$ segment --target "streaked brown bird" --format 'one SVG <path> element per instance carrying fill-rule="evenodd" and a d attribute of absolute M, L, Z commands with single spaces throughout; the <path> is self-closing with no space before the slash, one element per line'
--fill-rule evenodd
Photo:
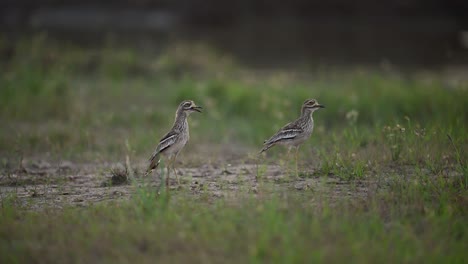
<path fill-rule="evenodd" d="M 300 145 L 306 141 L 311 135 L 313 131 L 314 123 L 312 115 L 317 110 L 321 108 L 325 108 L 325 106 L 318 103 L 318 101 L 314 99 L 307 99 L 303 104 L 301 110 L 301 114 L 299 118 L 283 127 L 269 139 L 264 142 L 264 146 L 259 154 L 265 151 L 278 144 L 281 145 L 285 145 L 289 147 L 288 154 L 292 148 L 295 148 L 295 158 L 296 176 L 298 176 L 298 152 Z"/>
<path fill-rule="evenodd" d="M 191 100 L 185 100 L 180 103 L 176 112 L 174 124 L 171 129 L 161 140 L 149 159 L 150 163 L 145 174 L 145 177 L 147 175 L 157 168 L 161 160 L 160 156 L 162 155 L 167 161 L 166 167 L 167 169 L 166 186 L 169 186 L 170 169 L 172 169 L 176 175 L 178 184 L 180 184 L 179 176 L 175 169 L 175 160 L 180 152 L 189 140 L 189 127 L 187 119 L 190 114 L 194 112 L 201 112 L 202 107 L 198 106 Z"/>

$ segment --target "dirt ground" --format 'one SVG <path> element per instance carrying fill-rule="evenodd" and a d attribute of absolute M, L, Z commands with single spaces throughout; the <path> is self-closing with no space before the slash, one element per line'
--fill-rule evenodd
<path fill-rule="evenodd" d="M 128 178 L 117 177 L 124 174 L 125 166 L 120 163 L 97 164 L 75 163 L 64 161 L 57 163 L 51 163 L 41 160 L 29 162 L 31 165 L 15 168 L 4 168 L 0 175 L 0 200 L 15 194 L 20 206 L 29 209 L 38 210 L 42 208 L 56 208 L 88 206 L 98 203 L 130 199 L 138 188 L 144 186 L 158 190 L 160 186 L 160 170 L 154 172 L 145 178 L 142 173 L 145 167 L 145 163 L 137 164 Z M 250 194 L 257 196 L 275 192 L 301 192 L 312 195 L 322 190 L 327 190 L 326 195 L 337 198 L 358 197 L 365 198 L 374 184 L 368 181 L 343 181 L 332 175 L 320 175 L 320 172 L 313 172 L 306 177 L 295 177 L 294 172 L 287 167 L 277 165 L 249 164 L 229 165 L 224 166 L 204 165 L 197 167 L 181 167 L 177 169 L 180 177 L 181 185 L 177 184 L 175 175 L 171 175 L 170 191 L 177 193 L 184 192 L 195 197 L 203 196 L 213 200 L 223 198 L 234 200 L 241 195 Z"/>

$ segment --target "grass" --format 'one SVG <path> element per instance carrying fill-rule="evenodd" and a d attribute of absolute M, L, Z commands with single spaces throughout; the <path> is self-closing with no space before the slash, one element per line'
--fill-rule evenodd
<path fill-rule="evenodd" d="M 369 198 L 352 201 L 343 200 L 333 201 L 324 193 L 320 195 L 310 193 L 305 196 L 294 193 L 283 193 L 280 198 L 259 199 L 247 194 L 234 205 L 222 199 L 208 204 L 202 198 L 193 200 L 183 194 L 164 194 L 160 196 L 146 189 L 140 189 L 130 201 L 96 206 L 82 210 L 68 209 L 63 211 L 31 212 L 19 211 L 7 201 L 3 203 L 0 233 L 3 238 L 1 247 L 3 262 L 12 263 L 38 261 L 57 263 L 72 261 L 83 262 L 108 261 L 113 259 L 119 262 L 152 262 L 156 259 L 161 262 L 297 262 L 309 261 L 332 262 L 352 261 L 357 262 L 374 262 L 384 259 L 389 262 L 440 262 L 463 263 L 466 259 L 465 245 L 468 241 L 466 233 L 467 201 L 450 200 L 463 198 L 451 194 L 444 186 L 445 194 L 440 196 L 433 187 L 399 180 L 395 180 L 389 190 L 379 190 Z"/>
<path fill-rule="evenodd" d="M 177 43 L 157 54 L 119 46 L 112 42 L 96 48 L 86 48 L 40 35 L 13 42 L 0 41 L 0 51 L 13 50 L 12 55 L 0 62 L 0 122 L 0 156 L 2 173 L 0 177 L 0 263 L 43 262 L 155 262 L 272 262 L 413 262 L 466 263 L 468 188 L 467 159 L 468 83 L 450 85 L 439 73 L 402 75 L 394 71 L 351 69 L 346 71 L 305 69 L 298 71 L 260 71 L 240 65 L 231 58 L 202 44 Z M 11 181 L 26 187 L 30 178 L 14 178 L 21 159 L 25 164 L 36 159 L 99 163 L 111 161 L 125 163 L 124 170 L 113 170 L 114 176 L 128 176 L 133 173 L 130 162 L 145 161 L 160 136 L 170 127 L 177 104 L 183 99 L 191 98 L 205 109 L 203 114 L 190 116 L 191 140 L 183 157 L 185 167 L 199 167 L 208 162 L 222 168 L 232 163 L 249 163 L 263 141 L 283 125 L 298 115 L 301 103 L 312 96 L 328 107 L 314 114 L 316 127 L 313 136 L 300 150 L 301 181 L 319 183 L 299 190 L 292 179 L 267 180 L 268 164 L 291 166 L 284 158 L 285 149 L 274 147 L 253 171 L 237 177 L 238 190 L 234 197 L 214 197 L 206 185 L 158 194 L 153 188 L 134 180 L 122 187 L 134 190 L 129 201 L 113 201 L 82 208 L 28 210 L 22 198 L 2 191 Z M 249 173 L 257 174 L 255 187 L 246 179 Z M 231 184 L 219 178 L 220 190 Z M 339 186 L 327 184 L 327 178 L 336 179 Z"/>

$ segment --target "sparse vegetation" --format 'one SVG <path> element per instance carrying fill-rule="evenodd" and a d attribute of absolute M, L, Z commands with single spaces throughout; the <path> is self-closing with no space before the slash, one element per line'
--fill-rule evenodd
<path fill-rule="evenodd" d="M 238 64 L 233 59 L 202 44 L 173 46 L 155 55 L 109 43 L 98 49 L 90 49 L 52 40 L 44 34 L 31 40 L 26 39 L 13 43 L 0 42 L 0 50 L 13 48 L 13 55 L 0 62 L 0 173 L 0 263 L 42 262 L 155 262 L 335 262 L 417 262 L 462 263 L 467 261 L 468 180 L 467 169 L 468 84 L 462 82 L 451 88 L 438 73 L 401 75 L 387 70 L 350 69 L 346 71 L 302 69 L 303 74 L 278 70 L 260 72 Z M 193 99 L 205 109 L 202 117 L 191 120 L 191 141 L 183 153 L 183 187 L 168 191 L 157 188 L 162 169 L 149 178 L 142 178 L 139 172 L 161 134 L 169 128 L 175 108 L 181 99 Z M 303 101 L 312 96 L 328 107 L 315 115 L 315 130 L 312 137 L 300 150 L 300 179 L 290 177 L 286 149 L 276 147 L 259 160 L 256 156 L 263 140 L 296 116 Z M 49 165 L 34 165 L 36 160 L 47 160 Z M 125 164 L 111 170 L 113 164 Z"/>

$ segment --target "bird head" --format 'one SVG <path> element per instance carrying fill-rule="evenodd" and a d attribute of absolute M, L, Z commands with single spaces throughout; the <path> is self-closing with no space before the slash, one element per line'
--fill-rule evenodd
<path fill-rule="evenodd" d="M 318 103 L 318 101 L 314 99 L 308 99 L 303 103 L 302 107 L 302 111 L 313 112 L 321 108 L 325 108 L 325 106 Z"/>
<path fill-rule="evenodd" d="M 201 114 L 202 110 L 201 112 L 202 107 L 198 106 L 191 100 L 185 100 L 181 102 L 179 106 L 179 110 L 180 110 L 184 112 L 189 114 L 193 112 L 200 112 Z"/>

